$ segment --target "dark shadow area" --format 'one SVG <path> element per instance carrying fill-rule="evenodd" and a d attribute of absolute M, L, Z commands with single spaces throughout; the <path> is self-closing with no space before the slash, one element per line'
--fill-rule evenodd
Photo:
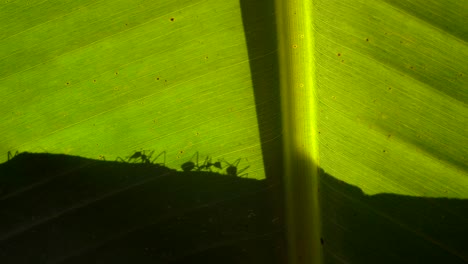
<path fill-rule="evenodd" d="M 398 9 L 417 18 L 434 27 L 446 32 L 463 41 L 468 42 L 468 27 L 460 25 L 466 24 L 467 7 L 466 2 L 461 1 L 458 3 L 458 7 L 463 7 L 461 11 L 451 2 L 449 7 L 443 5 L 447 3 L 436 1 L 435 2 L 420 0 L 383 0 Z M 440 6 L 444 6 L 444 8 L 440 8 Z M 437 10 L 437 13 L 432 11 Z"/>
<path fill-rule="evenodd" d="M 276 214 L 277 206 L 282 207 L 283 198 L 279 193 L 280 185 L 271 181 L 243 178 L 206 171 L 177 171 L 158 164 L 139 162 L 135 163 L 103 161 L 64 155 L 21 153 L 0 166 L 0 258 L 2 263 L 171 263 L 284 263 L 284 233 L 281 216 Z"/>
<path fill-rule="evenodd" d="M 268 180 L 257 180 L 204 171 L 177 171 L 161 165 L 103 161 L 63 155 L 22 153 L 0 166 L 0 263 L 263 263 L 286 263 L 283 222 L 276 210 L 283 202 L 279 185 Z M 468 259 L 468 201 L 459 199 L 412 197 L 392 194 L 366 195 L 358 188 L 338 180 L 321 170 L 319 188 L 323 231 L 321 240 L 327 263 L 465 263 Z"/>
<path fill-rule="evenodd" d="M 337 179 L 320 170 L 320 199 L 323 231 L 322 243 L 327 263 L 468 263 L 468 201 L 464 199 L 432 198 L 416 197 L 389 194 L 365 195 L 362 190 Z"/>
<path fill-rule="evenodd" d="M 282 186 L 283 181 L 283 154 L 282 133 L 280 85 L 278 67 L 276 18 L 274 5 L 275 1 L 263 0 L 240 0 L 241 12 L 247 47 L 253 89 L 256 108 L 257 124 L 258 124 L 265 174 L 266 178 L 271 182 Z M 280 226 L 284 226 L 284 213 L 283 202 L 279 202 L 274 205 L 274 215 L 280 215 Z M 283 199 L 284 195 L 282 187 L 275 192 L 270 192 L 269 195 L 274 195 L 269 200 Z"/>
<path fill-rule="evenodd" d="M 254 1 L 246 0 L 240 0 L 243 24 L 248 52 L 251 75 L 254 94 L 259 132 L 262 149 L 263 159 L 265 166 L 265 174 L 268 179 L 280 182 L 283 170 L 283 164 L 281 112 L 277 49 L 276 23 L 275 18 L 274 1 L 264 0 L 258 0 Z"/>

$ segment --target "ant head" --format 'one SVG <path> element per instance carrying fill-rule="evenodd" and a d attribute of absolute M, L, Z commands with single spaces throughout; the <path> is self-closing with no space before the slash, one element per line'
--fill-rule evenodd
<path fill-rule="evenodd" d="M 229 166 L 226 170 L 226 173 L 230 176 L 237 176 L 237 167 L 233 166 Z"/>
<path fill-rule="evenodd" d="M 182 170 L 185 172 L 187 172 L 193 170 L 195 167 L 195 163 L 191 161 L 188 161 L 181 165 Z"/>

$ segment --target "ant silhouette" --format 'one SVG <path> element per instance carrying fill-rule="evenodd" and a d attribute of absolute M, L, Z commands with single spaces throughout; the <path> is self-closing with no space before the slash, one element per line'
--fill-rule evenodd
<path fill-rule="evenodd" d="M 229 166 L 226 168 L 226 172 L 228 176 L 239 177 L 249 176 L 248 175 L 248 173 L 247 173 L 240 175 L 239 174 L 243 172 L 249 168 L 251 166 L 249 165 L 241 170 L 239 172 L 237 168 L 237 167 L 241 160 L 240 158 L 233 163 L 232 164 L 228 162 L 224 159 L 222 160 Z"/>
<path fill-rule="evenodd" d="M 151 161 L 151 157 L 154 153 L 154 150 L 149 152 L 149 150 L 140 150 L 142 151 L 137 151 L 132 155 L 126 158 L 126 160 L 122 159 L 121 157 L 117 157 L 116 161 L 121 160 L 119 161 L 130 163 L 138 163 L 139 160 L 141 161 L 139 163 L 150 164 L 162 166 L 164 166 L 166 161 L 166 151 L 161 152 L 161 153 L 152 160 Z M 162 163 L 154 163 L 159 157 L 164 154 L 164 162 Z"/>
<path fill-rule="evenodd" d="M 206 157 L 204 162 L 203 165 L 199 166 L 199 155 L 198 151 L 191 157 L 190 161 L 186 162 L 185 163 L 181 165 L 182 170 L 185 172 L 191 171 L 195 169 L 197 170 L 195 171 L 200 171 L 204 170 L 211 171 L 211 167 L 216 167 L 214 168 L 222 169 L 222 166 L 221 161 L 214 162 L 213 164 L 212 160 L 213 159 L 209 156 Z M 193 162 L 194 157 L 196 157 L 196 163 Z"/>
<path fill-rule="evenodd" d="M 211 167 L 214 167 L 218 169 L 222 169 L 222 165 L 220 160 L 219 160 L 216 162 L 212 163 L 212 158 L 209 156 L 207 156 L 204 161 L 203 165 L 198 167 L 199 170 L 207 170 L 211 172 Z"/>

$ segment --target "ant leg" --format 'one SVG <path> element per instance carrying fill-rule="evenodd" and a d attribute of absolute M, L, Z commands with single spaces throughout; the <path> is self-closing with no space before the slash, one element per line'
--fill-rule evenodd
<path fill-rule="evenodd" d="M 148 160 L 150 159 L 153 154 L 154 154 L 155 150 L 152 151 L 148 154 L 146 156 Z"/>
<path fill-rule="evenodd" d="M 237 167 L 241 160 L 241 158 L 238 159 L 234 162 L 232 166 Z"/>
<path fill-rule="evenodd" d="M 203 164 L 204 165 L 199 166 L 197 170 L 197 171 L 206 170 L 210 169 L 211 172 L 210 166 L 211 162 L 211 158 L 208 157 L 210 156 L 206 156 L 205 160 Z"/>
<path fill-rule="evenodd" d="M 250 165 L 237 172 L 239 174 L 243 172 L 249 168 L 250 166 Z M 247 172 L 246 174 L 238 176 L 239 177 L 241 177 L 245 175 L 249 175 L 248 174 Z"/>
<path fill-rule="evenodd" d="M 148 154 L 143 154 L 141 158 L 142 158 L 142 162 L 146 164 L 152 164 L 152 163 L 150 159 L 153 154 L 155 150 L 152 151 Z"/>
<path fill-rule="evenodd" d="M 10 153 L 12 152 L 10 151 L 8 151 L 8 161 L 12 159 L 18 155 L 18 151 L 16 151 L 14 155 Z"/>
<path fill-rule="evenodd" d="M 165 166 L 166 158 L 166 151 L 164 151 L 162 152 L 151 161 L 149 162 L 152 164 L 160 165 Z M 163 163 L 153 163 L 162 155 L 164 155 L 164 159 Z"/>
<path fill-rule="evenodd" d="M 240 162 L 241 158 L 238 159 L 233 163 L 232 164 L 228 162 L 224 159 L 221 161 L 225 162 L 228 166 L 234 167 L 237 167 Z"/>
<path fill-rule="evenodd" d="M 229 166 L 233 166 L 223 158 L 222 161 L 223 162 L 227 164 Z"/>
<path fill-rule="evenodd" d="M 212 168 L 211 167 L 215 164 L 212 163 L 212 159 L 210 156 L 209 159 L 207 161 L 207 169 L 211 172 L 212 172 Z"/>
<path fill-rule="evenodd" d="M 121 158 L 122 157 L 117 157 L 115 161 L 125 162 L 127 161 Z"/>

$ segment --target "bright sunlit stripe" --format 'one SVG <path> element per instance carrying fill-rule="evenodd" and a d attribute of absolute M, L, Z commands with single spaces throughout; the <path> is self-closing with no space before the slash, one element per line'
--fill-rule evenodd
<path fill-rule="evenodd" d="M 289 263 L 322 263 L 322 254 L 320 242 L 320 230 L 317 181 L 318 156 L 316 128 L 317 100 L 315 87 L 314 42 L 312 14 L 313 0 L 303 0 L 295 1 L 277 0 L 276 4 L 279 46 L 279 52 L 282 108 L 284 132 L 285 169 L 284 180 L 286 199 L 286 213 Z"/>

